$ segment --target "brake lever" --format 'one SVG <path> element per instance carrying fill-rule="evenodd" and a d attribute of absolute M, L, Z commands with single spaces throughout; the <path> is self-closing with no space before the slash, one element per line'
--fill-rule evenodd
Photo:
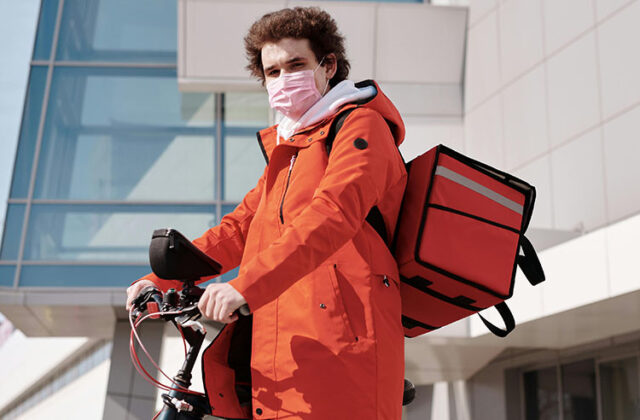
<path fill-rule="evenodd" d="M 134 320 L 146 310 L 148 309 L 148 305 L 152 304 L 152 303 L 156 305 L 158 311 L 162 305 L 162 301 L 161 297 L 162 295 L 160 290 L 153 286 L 148 286 L 143 289 L 133 301 L 132 306 L 131 316 Z"/>
<path fill-rule="evenodd" d="M 181 314 L 175 317 L 175 321 L 183 326 L 190 321 L 195 321 L 201 317 L 201 313 L 198 308 L 197 303 L 181 310 Z"/>

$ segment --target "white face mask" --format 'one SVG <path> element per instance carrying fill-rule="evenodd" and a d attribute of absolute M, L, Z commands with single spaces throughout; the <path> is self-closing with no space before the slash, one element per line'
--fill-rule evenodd
<path fill-rule="evenodd" d="M 278 78 L 269 82 L 266 86 L 269 96 L 269 102 L 271 107 L 293 120 L 297 120 L 315 103 L 323 96 L 328 86 L 328 80 L 322 93 L 319 92 L 315 83 L 315 73 L 325 59 L 323 58 L 314 70 L 306 70 L 290 73 L 281 73 Z"/>

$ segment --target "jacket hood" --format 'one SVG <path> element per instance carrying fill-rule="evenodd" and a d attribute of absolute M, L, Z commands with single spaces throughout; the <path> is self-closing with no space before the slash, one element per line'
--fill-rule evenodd
<path fill-rule="evenodd" d="M 397 147 L 403 142 L 405 135 L 405 128 L 404 123 L 398 110 L 391 101 L 382 91 L 377 83 L 372 80 L 366 80 L 357 83 L 354 85 L 358 88 L 369 86 L 374 86 L 377 92 L 375 96 L 359 102 L 355 102 L 355 105 L 372 109 L 379 113 L 386 121 L 390 128 Z M 350 106 L 349 104 L 344 107 Z"/>

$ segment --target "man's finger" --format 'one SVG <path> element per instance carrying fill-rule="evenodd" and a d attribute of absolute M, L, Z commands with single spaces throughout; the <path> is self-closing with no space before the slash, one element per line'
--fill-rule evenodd
<path fill-rule="evenodd" d="M 225 303 L 219 302 L 216 315 L 218 320 L 221 322 L 225 322 L 227 319 L 229 314 L 228 313 L 228 307 L 227 303 Z"/>
<path fill-rule="evenodd" d="M 129 310 L 131 309 L 133 302 L 133 301 L 137 295 L 138 291 L 138 287 L 134 286 L 130 286 L 127 290 L 127 295 L 128 293 L 126 304 L 126 309 Z"/>
<path fill-rule="evenodd" d="M 198 303 L 198 308 L 202 315 L 206 317 L 206 307 L 208 300 L 208 296 L 205 292 L 205 294 L 203 294 Z"/>
<path fill-rule="evenodd" d="M 211 297 L 208 302 L 207 304 L 206 313 L 206 317 L 212 319 L 214 319 L 216 305 L 216 301 L 215 297 Z"/>

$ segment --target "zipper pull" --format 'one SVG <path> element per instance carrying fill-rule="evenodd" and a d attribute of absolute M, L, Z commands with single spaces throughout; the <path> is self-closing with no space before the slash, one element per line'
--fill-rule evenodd
<path fill-rule="evenodd" d="M 288 190 L 291 177 L 292 170 L 296 159 L 297 157 L 297 153 L 293 155 L 292 155 L 288 172 L 287 177 L 285 188 L 283 193 L 282 198 L 280 205 L 280 220 L 282 224 L 284 224 L 283 209 L 284 202 L 286 194 Z"/>
<path fill-rule="evenodd" d="M 297 154 L 293 154 L 290 161 L 289 172 L 289 173 L 291 172 L 294 164 L 297 157 Z"/>

